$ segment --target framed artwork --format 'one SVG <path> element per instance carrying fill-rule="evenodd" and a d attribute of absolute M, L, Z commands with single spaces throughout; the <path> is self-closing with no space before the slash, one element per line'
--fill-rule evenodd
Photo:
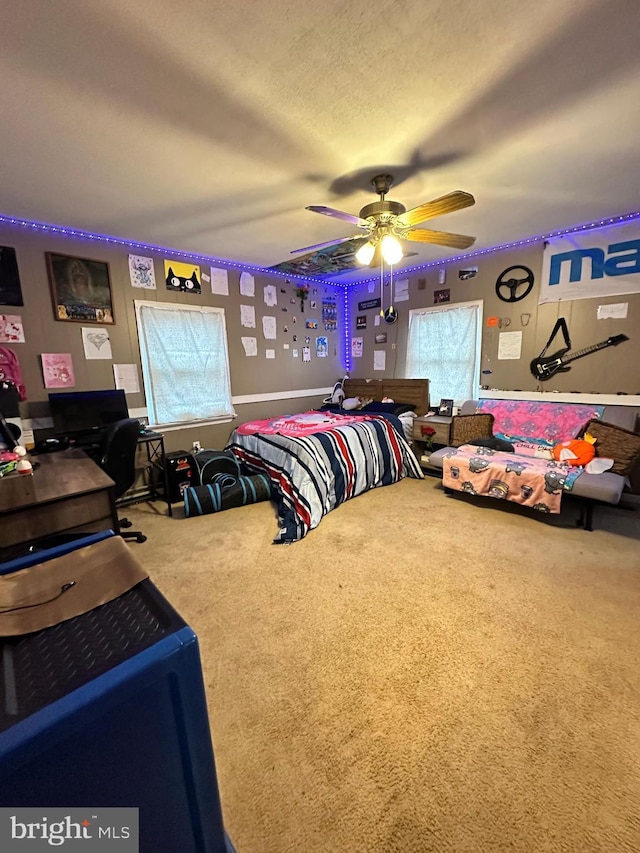
<path fill-rule="evenodd" d="M 55 316 L 56 320 L 102 324 L 114 324 L 114 318 L 109 263 L 53 253 L 45 253 Z"/>
<path fill-rule="evenodd" d="M 443 398 L 440 402 L 438 409 L 438 415 L 452 417 L 453 409 L 453 399 L 449 399 Z"/>

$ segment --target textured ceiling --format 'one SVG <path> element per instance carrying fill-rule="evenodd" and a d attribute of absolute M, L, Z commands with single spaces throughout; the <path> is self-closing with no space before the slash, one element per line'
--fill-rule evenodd
<path fill-rule="evenodd" d="M 639 0 L 538 0 L 534 5 L 517 0 L 268 1 L 164 0 L 56 0 L 11 0 L 3 5 L 0 62 L 0 212 L 259 266 L 269 266 L 291 258 L 291 250 L 359 232 L 347 223 L 304 210 L 307 204 L 327 205 L 356 215 L 363 205 L 376 200 L 369 180 L 380 171 L 390 171 L 397 179 L 389 197 L 411 207 L 459 188 L 475 195 L 476 206 L 427 222 L 425 226 L 477 236 L 474 250 L 639 209 L 638 166 L 640 155 L 640 54 L 637 43 L 640 14 Z M 456 250 L 414 243 L 407 267 L 453 256 Z"/>

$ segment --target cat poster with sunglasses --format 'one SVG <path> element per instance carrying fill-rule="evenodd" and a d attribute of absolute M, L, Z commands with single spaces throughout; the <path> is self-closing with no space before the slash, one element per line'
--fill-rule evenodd
<path fill-rule="evenodd" d="M 168 291 L 196 294 L 201 295 L 200 271 L 200 267 L 197 265 L 174 261 L 165 260 L 164 264 L 166 287 Z"/>

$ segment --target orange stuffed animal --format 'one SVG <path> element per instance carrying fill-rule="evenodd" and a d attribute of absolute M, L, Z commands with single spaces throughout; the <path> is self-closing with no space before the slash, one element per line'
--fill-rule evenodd
<path fill-rule="evenodd" d="M 583 439 L 574 439 L 562 442 L 554 446 L 553 451 L 553 456 L 555 460 L 574 466 L 580 466 L 585 467 L 595 456 L 594 438 L 586 433 Z"/>

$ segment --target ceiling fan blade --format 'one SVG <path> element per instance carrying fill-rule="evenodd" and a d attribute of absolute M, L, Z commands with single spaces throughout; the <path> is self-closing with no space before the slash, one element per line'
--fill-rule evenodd
<path fill-rule="evenodd" d="M 463 235 L 424 229 L 415 229 L 405 234 L 405 239 L 418 242 L 428 243 L 445 246 L 458 249 L 465 249 L 471 246 L 475 243 L 475 237 Z"/>
<path fill-rule="evenodd" d="M 366 220 L 362 219 L 358 216 L 343 212 L 329 207 L 312 205 L 306 207 L 307 210 L 340 219 L 351 223 L 355 225 L 366 227 L 368 223 Z"/>
<path fill-rule="evenodd" d="M 475 199 L 471 194 L 461 191 L 455 191 L 426 203 L 405 212 L 397 217 L 396 223 L 402 226 L 412 226 L 430 219 L 471 206 L 475 203 Z"/>
<path fill-rule="evenodd" d="M 311 252 L 319 249 L 353 240 L 358 239 L 359 235 L 355 236 L 357 237 L 351 236 L 337 239 L 316 244 L 291 251 L 291 254 L 296 254 L 302 252 Z"/>

